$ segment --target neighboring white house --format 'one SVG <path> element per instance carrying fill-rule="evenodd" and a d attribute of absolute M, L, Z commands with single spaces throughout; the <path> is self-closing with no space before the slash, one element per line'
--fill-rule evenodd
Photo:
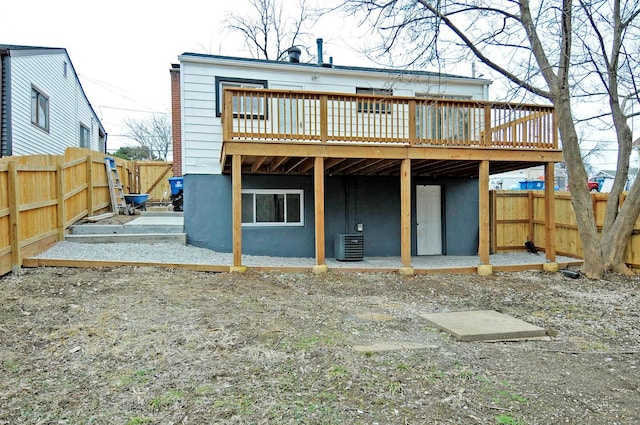
<path fill-rule="evenodd" d="M 98 151 L 104 152 L 107 134 L 85 94 L 66 49 L 42 47 L 7 45 L 0 44 L 0 156 L 43 154 L 62 154 L 67 147 L 83 147 Z"/>

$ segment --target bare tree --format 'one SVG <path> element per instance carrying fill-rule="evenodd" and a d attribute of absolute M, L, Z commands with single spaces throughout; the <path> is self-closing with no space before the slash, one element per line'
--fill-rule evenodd
<path fill-rule="evenodd" d="M 305 25 L 312 25 L 314 20 L 306 0 L 301 0 L 297 7 L 285 9 L 282 0 L 249 0 L 251 7 L 250 12 L 236 13 L 229 14 L 226 21 L 227 30 L 239 33 L 244 37 L 245 45 L 253 56 L 257 58 L 272 60 L 282 60 L 287 57 L 287 50 L 295 45 L 309 54 L 308 46 L 311 37 L 304 29 Z"/>
<path fill-rule="evenodd" d="M 512 88 L 528 99 L 546 99 L 554 105 L 556 113 L 585 261 L 581 270 L 589 277 L 600 278 L 606 270 L 628 273 L 623 257 L 627 241 L 640 210 L 640 179 L 634 183 L 623 206 L 618 210 L 618 198 L 627 180 L 632 138 L 629 121 L 633 117 L 628 112 L 632 103 L 638 104 L 638 82 L 635 77 L 640 56 L 638 51 L 640 3 L 636 0 L 561 0 L 547 2 L 526 0 L 344 0 L 343 6 L 351 13 L 358 13 L 374 27 L 379 41 L 370 52 L 403 59 L 404 65 L 420 66 L 457 64 L 463 61 L 478 60 L 508 81 Z M 618 147 L 618 167 L 607 210 L 602 239 L 598 233 L 576 126 L 576 114 L 586 114 L 579 105 L 587 99 L 603 101 L 606 107 L 600 114 L 586 118 L 606 121 L 615 131 Z"/>
<path fill-rule="evenodd" d="M 172 136 L 170 119 L 168 114 L 158 113 L 154 113 L 142 119 L 135 119 L 129 118 L 124 120 L 127 128 L 127 137 L 138 142 L 141 147 L 147 148 L 150 153 L 151 159 L 156 159 L 167 160 L 169 149 L 172 145 Z"/>

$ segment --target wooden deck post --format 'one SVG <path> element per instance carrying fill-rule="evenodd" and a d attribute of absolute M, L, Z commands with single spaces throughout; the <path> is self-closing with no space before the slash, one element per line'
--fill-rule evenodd
<path fill-rule="evenodd" d="M 491 108 L 490 104 L 485 104 L 484 109 L 484 130 L 482 140 L 482 145 L 485 146 L 491 145 L 492 141 Z"/>
<path fill-rule="evenodd" d="M 417 108 L 416 101 L 413 99 L 409 101 L 408 110 L 409 114 L 408 129 L 409 133 L 408 137 L 409 143 L 412 146 L 416 144 L 417 140 L 417 124 L 416 122 L 417 118 L 416 114 Z"/>
<path fill-rule="evenodd" d="M 242 266 L 242 196 L 241 191 L 242 187 L 241 180 L 242 175 L 241 171 L 242 159 L 242 155 L 232 155 L 232 202 L 233 250 L 233 266 L 231 267 L 231 271 L 242 272 L 246 270 L 246 268 Z"/>
<path fill-rule="evenodd" d="M 400 270 L 401 274 L 413 274 L 414 271 L 411 265 L 411 159 L 403 159 L 401 165 L 401 171 L 400 175 L 401 183 L 401 258 L 402 266 Z"/>
<path fill-rule="evenodd" d="M 555 244 L 556 236 L 555 213 L 555 187 L 554 162 L 545 163 L 545 249 L 546 259 L 550 262 L 556 263 L 556 251 Z"/>
<path fill-rule="evenodd" d="M 223 91 L 223 109 L 221 112 L 223 117 L 222 121 L 223 127 L 223 140 L 226 141 L 232 140 L 233 136 L 233 99 L 231 91 Z"/>
<path fill-rule="evenodd" d="M 484 265 L 490 265 L 490 231 L 489 227 L 490 222 L 489 205 L 489 161 L 485 160 L 480 161 L 479 170 L 479 243 L 478 252 L 480 263 Z"/>
<path fill-rule="evenodd" d="M 323 273 L 327 271 L 327 267 L 325 263 L 325 220 L 324 197 L 324 157 L 316 157 L 314 161 L 314 193 L 315 215 L 315 236 L 316 264 L 313 269 L 313 273 Z"/>
<path fill-rule="evenodd" d="M 328 95 L 324 94 L 320 96 L 320 139 L 322 143 L 326 143 L 328 139 Z"/>

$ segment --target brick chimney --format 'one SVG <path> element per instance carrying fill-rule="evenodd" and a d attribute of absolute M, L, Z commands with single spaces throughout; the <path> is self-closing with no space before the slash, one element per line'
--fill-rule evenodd
<path fill-rule="evenodd" d="M 181 109 L 180 86 L 180 64 L 173 64 L 170 70 L 171 86 L 171 114 L 173 158 L 173 177 L 182 177 L 182 155 L 181 124 Z"/>

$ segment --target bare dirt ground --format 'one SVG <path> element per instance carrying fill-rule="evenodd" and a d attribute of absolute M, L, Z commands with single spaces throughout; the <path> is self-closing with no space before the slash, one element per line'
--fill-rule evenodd
<path fill-rule="evenodd" d="M 394 274 L 342 274 L 334 271 L 325 275 L 272 273 L 220 274 L 149 268 L 81 269 L 46 268 L 29 270 L 0 278 L 0 424 L 504 424 L 640 424 L 640 339 L 638 279 L 611 275 L 602 280 L 570 279 L 560 274 L 527 272 L 480 277 L 475 275 L 438 275 L 404 278 Z M 462 343 L 428 325 L 420 313 L 479 309 L 494 309 L 558 333 L 548 340 L 486 343 Z M 425 349 L 379 352 L 356 352 L 352 346 L 394 341 L 424 344 Z"/>

